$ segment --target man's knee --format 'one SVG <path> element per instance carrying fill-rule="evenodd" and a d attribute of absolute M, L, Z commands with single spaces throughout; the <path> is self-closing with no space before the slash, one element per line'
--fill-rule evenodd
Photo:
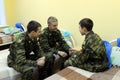
<path fill-rule="evenodd" d="M 32 69 L 34 68 L 27 65 L 19 66 L 21 65 L 15 65 L 13 66 L 12 66 L 15 70 L 23 74 L 24 73 L 28 71 L 34 70 Z"/>
<path fill-rule="evenodd" d="M 22 79 L 25 80 L 39 80 L 39 68 L 37 67 L 33 67 L 32 69 L 25 71 L 22 75 Z"/>
<path fill-rule="evenodd" d="M 38 77 L 36 76 L 39 76 L 38 72 L 39 74 L 37 67 L 33 67 L 26 65 L 22 66 L 16 65 L 12 67 L 14 68 L 14 69 L 22 74 L 22 80 L 40 80 L 38 79 L 33 79 Z"/>
<path fill-rule="evenodd" d="M 29 70 L 23 73 L 22 74 L 22 80 L 34 80 L 33 75 L 33 70 Z"/>
<path fill-rule="evenodd" d="M 70 59 L 66 60 L 64 63 L 64 67 L 72 66 L 76 66 L 74 61 Z"/>
<path fill-rule="evenodd" d="M 33 70 L 33 79 L 35 80 L 39 80 L 39 68 L 38 67 L 34 67 Z"/>
<path fill-rule="evenodd" d="M 64 67 L 66 67 L 70 66 L 70 65 L 68 60 L 67 59 L 64 63 Z"/>

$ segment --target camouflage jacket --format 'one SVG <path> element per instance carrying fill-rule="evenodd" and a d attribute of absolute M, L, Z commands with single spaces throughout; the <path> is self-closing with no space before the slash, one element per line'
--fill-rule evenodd
<path fill-rule="evenodd" d="M 41 49 L 39 47 L 37 39 L 31 40 L 33 39 L 30 39 L 27 33 L 28 32 L 20 34 L 17 40 L 12 43 L 9 49 L 10 50 L 10 54 L 8 56 L 8 66 L 11 66 L 15 64 L 18 65 L 23 65 L 28 64 L 26 65 L 36 66 L 37 64 L 36 60 L 41 57 L 42 53 L 43 53 Z"/>
<path fill-rule="evenodd" d="M 42 47 L 43 51 L 48 52 L 53 52 L 53 54 L 57 54 L 58 50 L 64 51 L 68 53 L 69 53 L 69 48 L 70 48 L 66 42 L 65 42 L 64 38 L 63 38 L 61 33 L 60 30 L 54 31 L 55 32 L 50 31 L 48 27 L 44 29 L 43 32 L 43 33 L 40 37 L 40 41 L 41 49 Z"/>
<path fill-rule="evenodd" d="M 78 59 L 78 63 L 80 64 L 84 64 L 82 65 L 78 65 L 78 67 L 83 68 L 87 70 L 95 72 L 93 71 L 97 72 L 98 71 L 102 71 L 107 68 L 108 64 L 108 59 L 107 59 L 105 47 L 103 42 L 99 36 L 92 31 L 90 31 L 86 36 L 84 41 L 82 45 L 82 51 L 80 52 L 82 52 L 79 57 Z"/>
<path fill-rule="evenodd" d="M 82 45 L 82 53 L 80 59 L 81 57 L 81 64 L 82 62 L 86 63 L 84 66 L 84 68 L 86 68 L 90 71 L 95 71 L 96 72 L 98 68 L 98 70 L 102 69 L 101 70 L 105 68 L 107 68 L 108 64 L 108 60 L 106 54 L 105 46 L 103 42 L 99 36 L 92 31 L 90 31 L 86 36 L 84 41 Z"/>

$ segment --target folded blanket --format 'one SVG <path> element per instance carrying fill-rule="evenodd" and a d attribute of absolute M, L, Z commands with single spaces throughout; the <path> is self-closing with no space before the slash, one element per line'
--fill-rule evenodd
<path fill-rule="evenodd" d="M 87 71 L 74 67 L 70 67 L 72 66 L 68 67 L 51 76 L 45 79 L 46 80 L 120 80 L 120 68 L 118 68 L 114 67 L 106 71 L 97 73 L 94 73 Z"/>

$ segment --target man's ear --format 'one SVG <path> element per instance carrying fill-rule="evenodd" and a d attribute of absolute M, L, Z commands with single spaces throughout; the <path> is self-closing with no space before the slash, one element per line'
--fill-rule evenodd
<path fill-rule="evenodd" d="M 47 25 L 50 26 L 50 23 Z"/>
<path fill-rule="evenodd" d="M 82 28 L 84 32 L 86 32 L 86 28 L 84 27 Z"/>
<path fill-rule="evenodd" d="M 87 33 L 88 31 L 86 28 L 85 26 L 83 30 L 84 30 L 84 33 Z"/>

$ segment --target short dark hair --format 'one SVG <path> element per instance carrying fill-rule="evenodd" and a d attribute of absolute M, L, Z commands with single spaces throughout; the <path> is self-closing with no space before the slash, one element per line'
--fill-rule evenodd
<path fill-rule="evenodd" d="M 91 31 L 93 27 L 93 25 L 94 25 L 92 20 L 89 18 L 86 18 L 82 19 L 79 23 L 79 25 L 83 28 L 84 27 L 89 31 Z"/>
<path fill-rule="evenodd" d="M 42 26 L 41 25 L 39 22 L 33 20 L 29 22 L 27 26 L 27 32 L 30 33 L 31 31 L 35 31 L 35 32 L 39 29 L 37 28 Z"/>

